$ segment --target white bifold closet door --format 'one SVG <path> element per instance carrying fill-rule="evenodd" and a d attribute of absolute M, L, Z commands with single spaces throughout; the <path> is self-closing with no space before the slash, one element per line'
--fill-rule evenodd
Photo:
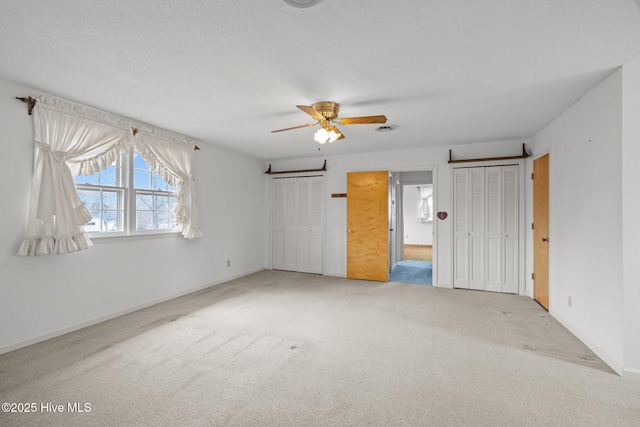
<path fill-rule="evenodd" d="M 518 293 L 519 233 L 519 198 L 518 165 L 462 168 L 454 168 L 454 287 L 508 293 Z"/>
<path fill-rule="evenodd" d="M 276 178 L 272 180 L 272 261 L 274 269 L 323 274 L 323 176 L 307 177 Z"/>

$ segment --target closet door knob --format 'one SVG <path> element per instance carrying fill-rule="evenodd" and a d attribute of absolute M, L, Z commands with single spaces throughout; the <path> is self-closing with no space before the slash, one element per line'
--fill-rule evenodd
<path fill-rule="evenodd" d="M 353 233 L 352 229 L 347 229 L 347 231 L 349 234 Z"/>
<path fill-rule="evenodd" d="M 543 242 L 547 242 L 550 240 L 548 238 L 544 238 L 543 236 L 542 240 Z"/>

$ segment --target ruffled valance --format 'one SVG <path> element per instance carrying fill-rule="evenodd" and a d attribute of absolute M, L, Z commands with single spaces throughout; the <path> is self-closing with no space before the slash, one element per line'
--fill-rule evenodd
<path fill-rule="evenodd" d="M 195 189 L 195 182 L 192 172 L 193 149 L 187 146 L 173 143 L 148 134 L 138 134 L 135 144 L 136 151 L 139 152 L 151 169 L 176 189 L 176 206 L 174 210 L 174 217 L 181 233 L 186 239 L 195 239 L 205 236 L 200 227 L 196 204 Z"/>
<path fill-rule="evenodd" d="M 101 152 L 92 156 L 74 160 L 66 161 L 74 176 L 75 175 L 83 175 L 88 176 L 105 169 L 114 162 L 115 162 L 122 153 L 129 149 L 131 144 L 127 143 L 128 137 L 122 140 Z"/>

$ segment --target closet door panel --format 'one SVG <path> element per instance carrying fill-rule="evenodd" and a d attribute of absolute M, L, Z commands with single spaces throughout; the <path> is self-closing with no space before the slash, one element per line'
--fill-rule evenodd
<path fill-rule="evenodd" d="M 285 263 L 284 270 L 296 271 L 297 267 L 296 240 L 296 179 L 285 179 L 285 190 L 284 194 L 285 202 Z"/>
<path fill-rule="evenodd" d="M 487 167 L 485 172 L 486 176 L 486 219 L 485 240 L 486 244 L 487 272 L 485 280 L 485 289 L 491 291 L 500 292 L 502 287 L 502 216 L 502 167 Z"/>
<path fill-rule="evenodd" d="M 309 272 L 319 274 L 323 274 L 323 232 L 324 194 L 323 177 L 310 177 L 310 207 L 309 236 L 310 240 L 309 247 Z"/>
<path fill-rule="evenodd" d="M 474 237 L 470 239 L 470 244 L 468 253 L 470 270 L 469 277 L 469 289 L 484 290 L 485 285 L 484 282 L 484 241 L 482 238 Z"/>
<path fill-rule="evenodd" d="M 469 227 L 470 249 L 469 258 L 470 274 L 469 289 L 485 290 L 485 249 L 484 245 L 485 201 L 485 175 L 484 168 L 469 168 L 470 188 L 469 194 L 470 198 L 469 203 L 470 212 L 469 219 L 470 220 Z"/>
<path fill-rule="evenodd" d="M 284 180 L 280 179 L 274 179 L 272 182 L 272 268 L 277 269 L 284 269 L 285 246 L 284 217 Z"/>
<path fill-rule="evenodd" d="M 469 224 L 470 220 L 469 181 L 469 169 L 454 169 L 453 176 L 454 184 L 454 213 L 453 217 L 454 225 L 454 282 L 453 284 L 455 288 L 469 288 L 470 277 L 469 270 L 469 255 L 470 229 Z"/>
<path fill-rule="evenodd" d="M 507 166 L 502 168 L 503 180 L 503 271 L 502 292 L 518 293 L 519 235 L 519 179 L 517 166 Z"/>
<path fill-rule="evenodd" d="M 295 270 L 299 272 L 309 272 L 309 233 L 310 229 L 309 224 L 310 208 L 309 197 L 310 199 L 309 182 L 309 177 L 296 178 L 296 268 Z"/>
<path fill-rule="evenodd" d="M 303 272 L 307 273 L 310 272 L 309 260 L 310 256 L 309 250 L 310 242 L 310 238 L 309 233 L 297 233 L 296 238 L 296 266 L 295 271 L 299 272 Z"/>

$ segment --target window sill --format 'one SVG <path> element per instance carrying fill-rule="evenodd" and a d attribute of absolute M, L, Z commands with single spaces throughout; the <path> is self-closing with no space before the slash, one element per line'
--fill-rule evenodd
<path fill-rule="evenodd" d="M 176 229 L 171 231 L 159 231 L 131 234 L 104 234 L 86 233 L 94 244 L 108 243 L 124 241 L 147 240 L 151 239 L 172 238 L 179 237 L 180 233 Z"/>

